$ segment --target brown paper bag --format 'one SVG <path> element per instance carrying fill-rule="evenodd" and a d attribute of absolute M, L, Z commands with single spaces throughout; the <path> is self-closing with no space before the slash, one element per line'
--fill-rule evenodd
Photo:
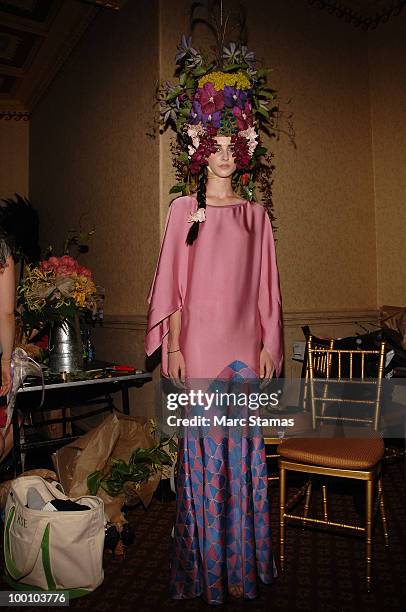
<path fill-rule="evenodd" d="M 155 445 L 156 441 L 150 433 L 150 421 L 145 417 L 133 417 L 124 415 L 120 413 L 112 413 L 100 425 L 71 443 L 61 448 L 53 454 L 54 467 L 64 488 L 66 494 L 72 497 L 78 497 L 87 493 L 87 477 L 96 470 L 102 470 L 108 467 L 109 460 L 113 458 L 121 459 L 128 461 L 133 451 L 138 448 L 149 448 Z M 113 497 L 100 488 L 97 495 L 104 500 L 107 519 L 113 523 L 125 522 L 121 509 L 126 500 L 125 492 Z M 144 506 L 148 506 L 162 476 L 158 473 L 151 476 L 149 480 L 143 484 L 137 493 Z"/>

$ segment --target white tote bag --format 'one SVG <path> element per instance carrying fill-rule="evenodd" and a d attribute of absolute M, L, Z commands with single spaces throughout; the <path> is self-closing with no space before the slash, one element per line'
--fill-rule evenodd
<path fill-rule="evenodd" d="M 46 502 L 56 498 L 65 500 L 70 498 L 63 494 L 60 483 L 49 483 L 37 475 L 14 479 L 8 496 L 5 513 L 4 548 L 6 575 L 8 582 L 16 589 L 23 589 L 29 587 L 49 591 L 68 590 L 71 598 L 78 597 L 94 590 L 103 582 L 104 576 L 103 568 L 104 524 L 104 502 L 96 496 L 84 496 L 71 500 L 91 508 L 83 511 L 45 511 L 26 508 L 28 488 L 34 487 Z"/>

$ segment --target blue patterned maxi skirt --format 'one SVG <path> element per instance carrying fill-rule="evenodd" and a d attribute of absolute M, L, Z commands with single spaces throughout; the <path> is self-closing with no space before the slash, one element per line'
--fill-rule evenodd
<path fill-rule="evenodd" d="M 185 427 L 179 440 L 177 469 L 177 499 L 171 570 L 170 593 L 173 599 L 193 598 L 201 595 L 208 604 L 222 604 L 226 599 L 229 585 L 242 585 L 244 598 L 251 599 L 258 595 L 258 578 L 265 584 L 270 584 L 277 575 L 271 545 L 267 471 L 264 442 L 260 428 L 250 428 L 250 433 L 245 435 L 237 428 L 230 428 L 228 435 L 214 431 L 198 437 L 190 427 Z M 220 375 L 222 379 L 242 380 L 256 376 L 243 362 L 235 361 Z"/>

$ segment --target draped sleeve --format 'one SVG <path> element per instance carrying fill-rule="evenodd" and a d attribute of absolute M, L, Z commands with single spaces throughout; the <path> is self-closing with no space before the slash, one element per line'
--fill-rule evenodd
<path fill-rule="evenodd" d="M 167 216 L 157 264 L 147 300 L 149 304 L 147 328 L 144 345 L 148 356 L 154 353 L 162 344 L 162 362 L 161 371 L 164 376 L 168 376 L 166 358 L 168 346 L 169 320 L 170 315 L 178 309 L 182 310 L 186 288 L 188 247 L 185 242 L 189 227 L 187 223 L 188 210 L 185 199 L 181 197 L 171 203 Z"/>
<path fill-rule="evenodd" d="M 275 372 L 276 376 L 280 375 L 283 363 L 282 309 L 279 280 L 272 226 L 268 214 L 264 210 L 265 216 L 262 235 L 260 281 L 258 305 L 262 331 L 262 340 L 264 347 L 270 355 L 275 367 Z"/>

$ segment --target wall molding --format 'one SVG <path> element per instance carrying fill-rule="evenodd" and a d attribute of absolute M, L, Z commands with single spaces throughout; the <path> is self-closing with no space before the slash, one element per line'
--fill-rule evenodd
<path fill-rule="evenodd" d="M 326 9 L 328 13 L 332 14 L 336 17 L 344 20 L 345 22 L 350 23 L 356 27 L 360 27 L 365 31 L 376 29 L 380 25 L 385 23 L 392 17 L 398 16 L 406 5 L 406 0 L 392 0 L 371 2 L 371 7 L 367 14 L 361 14 L 360 10 L 355 9 L 351 7 L 349 0 L 308 0 L 309 5 L 314 5 L 321 10 Z"/>
<path fill-rule="evenodd" d="M 104 317 L 103 322 L 99 328 L 106 329 L 111 329 L 129 331 L 141 331 L 145 332 L 147 325 L 147 316 L 138 314 L 134 315 L 122 314 L 124 315 L 115 315 L 105 314 Z"/>
<path fill-rule="evenodd" d="M 333 311 L 296 311 L 284 312 L 283 318 L 284 328 L 301 326 L 307 324 L 310 326 L 327 325 L 335 325 L 340 326 L 344 324 L 371 323 L 377 323 L 380 318 L 380 311 L 376 309 L 362 309 L 358 310 L 351 310 L 347 311 L 343 310 Z"/>
<path fill-rule="evenodd" d="M 290 311 L 284 312 L 283 319 L 284 327 L 291 328 L 308 324 L 312 326 L 325 325 L 337 325 L 363 323 L 378 323 L 380 316 L 380 311 L 377 309 L 346 310 L 329 311 Z M 105 314 L 102 326 L 102 328 L 132 331 L 141 331 L 145 332 L 147 325 L 147 314 L 124 314 L 120 315 L 110 314 Z"/>
<path fill-rule="evenodd" d="M 24 111 L 1 111 L 0 109 L 0 120 L 11 121 L 11 120 L 18 121 L 29 121 L 30 116 L 28 112 Z"/>

